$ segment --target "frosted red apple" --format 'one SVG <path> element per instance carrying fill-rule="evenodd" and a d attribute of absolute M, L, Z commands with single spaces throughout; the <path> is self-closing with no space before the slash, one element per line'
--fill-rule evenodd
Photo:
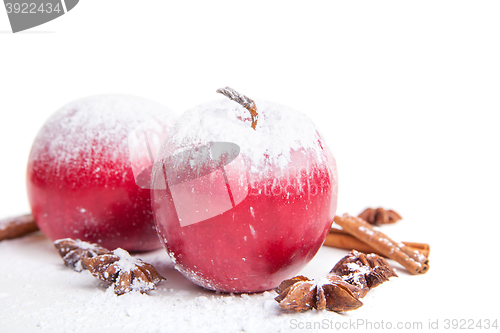
<path fill-rule="evenodd" d="M 48 120 L 40 131 L 32 147 L 27 168 L 27 189 L 32 212 L 40 229 L 52 240 L 69 237 L 96 243 L 111 249 L 119 247 L 132 251 L 144 251 L 154 249 L 161 246 L 154 227 L 149 188 L 141 188 L 136 183 L 130 157 L 129 134 L 135 129 L 145 126 L 149 136 L 162 135 L 173 125 L 175 118 L 172 112 L 158 103 L 137 97 L 122 95 L 103 95 L 82 99 L 65 105 Z M 136 165 L 152 164 L 151 161 L 141 160 L 149 157 L 140 153 L 134 155 Z"/>
<path fill-rule="evenodd" d="M 166 139 L 153 169 L 153 182 L 152 199 L 157 229 L 167 251 L 181 273 L 198 285 L 209 289 L 226 292 L 257 292 L 274 288 L 283 280 L 295 274 L 309 262 L 321 247 L 333 221 L 337 200 L 337 174 L 335 160 L 313 123 L 304 115 L 281 105 L 256 100 L 258 117 L 250 117 L 248 110 L 228 99 L 202 105 L 183 114 Z"/>

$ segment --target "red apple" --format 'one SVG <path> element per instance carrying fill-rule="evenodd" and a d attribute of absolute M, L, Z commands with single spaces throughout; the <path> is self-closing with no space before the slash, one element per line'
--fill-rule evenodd
<path fill-rule="evenodd" d="M 137 151 L 137 146 L 128 146 L 135 130 L 145 131 L 149 139 L 160 136 L 173 126 L 175 118 L 172 112 L 158 103 L 137 97 L 122 95 L 103 95 L 78 100 L 63 107 L 48 120 L 38 134 L 31 151 L 27 169 L 27 185 L 29 200 L 35 220 L 43 233 L 53 240 L 70 237 L 92 242 L 111 249 L 119 247 L 132 251 L 144 251 L 161 247 L 154 225 L 150 197 L 150 189 L 137 186 L 135 178 L 140 178 L 137 166 L 152 165 L 149 155 Z"/>
<path fill-rule="evenodd" d="M 337 195 L 337 172 L 334 158 L 313 123 L 303 114 L 277 104 L 251 100 L 238 94 L 229 88 L 219 91 L 236 101 L 224 100 L 202 105 L 187 112 L 180 118 L 164 142 L 153 169 L 152 201 L 157 229 L 166 249 L 178 270 L 195 283 L 208 289 L 225 292 L 259 292 L 277 287 L 281 281 L 294 275 L 310 261 L 322 245 L 331 226 L 336 211 Z"/>

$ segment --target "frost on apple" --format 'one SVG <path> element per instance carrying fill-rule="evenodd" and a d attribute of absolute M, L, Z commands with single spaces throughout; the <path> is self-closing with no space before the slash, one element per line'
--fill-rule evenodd
<path fill-rule="evenodd" d="M 27 183 L 28 195 L 33 215 L 43 233 L 53 240 L 77 236 L 82 240 L 97 243 L 107 248 L 119 247 L 133 251 L 151 250 L 160 246 L 154 226 L 150 197 L 150 190 L 139 187 L 135 178 L 132 166 L 146 167 L 151 164 L 151 157 L 142 155 L 142 148 L 130 150 L 130 133 L 135 129 L 141 128 L 146 130 L 151 147 L 158 146 L 161 140 L 160 135 L 156 138 L 150 135 L 172 127 L 176 118 L 175 114 L 161 104 L 139 97 L 123 95 L 100 95 L 85 98 L 66 104 L 49 118 L 38 134 L 33 144 L 27 166 Z"/>
<path fill-rule="evenodd" d="M 209 144 L 187 149 L 182 149 L 161 161 L 164 174 L 165 187 L 170 191 L 178 218 L 181 226 L 185 226 L 200 222 L 221 214 L 235 207 L 248 196 L 248 182 L 246 176 L 240 174 L 239 170 L 244 169 L 244 162 L 239 153 L 240 149 L 237 144 L 226 142 L 210 142 Z"/>
<path fill-rule="evenodd" d="M 153 117 L 148 121 L 142 124 L 129 133 L 128 138 L 128 144 L 130 160 L 131 165 L 135 181 L 138 186 L 144 189 L 151 189 L 151 172 L 163 139 L 171 126 L 165 126 L 173 123 L 170 121 L 171 115 L 167 113 L 163 113 Z"/>
<path fill-rule="evenodd" d="M 280 104 L 255 100 L 257 116 L 252 120 L 248 109 L 237 102 L 228 99 L 200 105 L 183 113 L 165 139 L 152 172 L 153 187 L 151 197 L 157 231 L 176 268 L 194 283 L 209 289 L 226 292 L 257 292 L 275 288 L 281 281 L 294 275 L 311 260 L 321 246 L 330 228 L 336 210 L 337 196 L 337 171 L 334 157 L 312 121 L 303 114 Z M 223 142 L 226 146 L 216 147 Z M 218 155 L 218 147 L 223 152 Z"/>

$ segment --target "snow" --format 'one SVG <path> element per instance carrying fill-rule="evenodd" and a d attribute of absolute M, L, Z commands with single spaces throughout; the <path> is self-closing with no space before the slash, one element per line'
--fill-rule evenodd
<path fill-rule="evenodd" d="M 398 272 L 399 276 L 370 291 L 363 300 L 364 305 L 360 309 L 342 314 L 314 310 L 303 313 L 293 313 L 282 310 L 274 299 L 277 295 L 274 291 L 252 294 L 227 294 L 213 292 L 196 286 L 175 269 L 172 261 L 164 249 L 132 255 L 132 259 L 137 258 L 154 265 L 167 280 L 159 282 L 157 289 L 144 294 L 134 292 L 120 296 L 114 294 L 113 288 L 95 278 L 87 270 L 77 273 L 65 265 L 50 240 L 39 232 L 19 239 L 0 241 L 0 329 L 1 333 L 20 332 L 90 332 L 101 331 L 138 332 L 293 332 L 298 325 L 306 326 L 316 323 L 330 323 L 349 326 L 349 322 L 360 320 L 380 321 L 396 323 L 400 321 L 422 322 L 425 328 L 429 320 L 454 316 L 453 308 L 431 299 L 442 290 L 438 280 L 445 279 L 449 274 L 445 251 L 439 251 L 438 244 L 431 260 L 437 264 L 426 275 L 413 276 L 392 260 L 387 260 Z M 322 247 L 310 263 L 298 274 L 321 282 L 335 264 L 349 252 L 345 250 Z M 484 316 L 492 318 L 495 307 Z M 456 288 L 460 288 L 460 282 L 452 282 Z M 452 288 L 447 296 L 453 298 L 452 291 L 457 289 Z M 352 332 L 364 331 L 360 328 Z M 408 227 L 406 233 L 412 230 Z"/>
<path fill-rule="evenodd" d="M 129 163 L 129 145 L 128 136 L 131 131 L 142 126 L 160 126 L 154 119 L 161 117 L 167 126 L 171 126 L 175 120 L 175 114 L 161 104 L 139 97 L 127 95 L 110 95 L 93 96 L 77 100 L 65 105 L 50 117 L 39 132 L 30 153 L 30 163 L 37 162 L 37 166 L 44 166 L 47 171 L 39 170 L 40 175 L 52 173 L 62 178 L 66 173 L 81 172 L 78 161 L 85 161 L 87 169 L 92 170 L 97 178 L 108 173 L 106 169 L 113 166 L 101 161 L 109 161 Z M 159 129 L 150 128 L 151 131 Z M 122 177 L 126 177 L 125 171 Z"/>
<path fill-rule="evenodd" d="M 130 272 L 137 267 L 138 263 L 140 266 L 141 262 L 139 260 L 131 256 L 127 251 L 120 248 L 118 248 L 112 251 L 114 255 L 119 257 L 121 259 L 114 263 L 119 267 L 121 271 L 126 272 Z"/>
<path fill-rule="evenodd" d="M 128 260 L 133 262 L 135 257 L 140 257 L 143 261 L 153 264 L 167 280 L 159 283 L 157 289 L 146 294 L 135 292 L 120 296 L 114 294 L 113 289 L 90 275 L 88 271 L 78 273 L 65 266 L 49 239 L 40 233 L 36 234 L 19 239 L 0 242 L 0 266 L 10 268 L 0 274 L 0 325 L 3 332 L 10 332 L 14 329 L 73 332 L 78 331 L 89 332 L 97 329 L 127 332 L 132 332 L 140 329 L 141 332 L 159 332 L 186 331 L 187 326 L 191 329 L 206 332 L 228 331 L 271 332 L 289 329 L 291 319 L 306 318 L 322 318 L 335 320 L 342 317 L 336 313 L 315 311 L 308 314 L 288 313 L 280 309 L 274 298 L 277 294 L 273 291 L 263 293 L 238 295 L 217 293 L 195 286 L 174 269 L 174 264 L 163 249 L 147 253 L 135 254 Z M 326 275 L 333 264 L 344 255 L 346 251 L 338 251 L 325 248 L 326 254 L 318 257 L 310 264 L 320 269 L 322 275 Z M 120 254 L 122 261 L 126 256 L 119 250 L 115 250 L 115 254 Z M 303 274 L 317 274 L 313 268 Z"/>
<path fill-rule="evenodd" d="M 318 152 L 318 159 L 324 158 L 319 152 L 322 150 L 319 144 L 320 137 L 314 124 L 307 116 L 286 106 L 267 101 L 255 100 L 259 117 L 255 131 L 251 126 L 251 120 L 249 111 L 234 101 L 225 98 L 216 101 L 200 105 L 185 112 L 179 119 L 169 137 L 172 143 L 178 147 L 189 147 L 195 144 L 203 145 L 212 142 L 229 142 L 237 144 L 240 148 L 240 152 L 250 160 L 253 167 L 249 171 L 255 173 L 262 170 L 261 166 L 265 163 L 283 168 L 290 162 L 290 150 L 309 149 Z"/>
<path fill-rule="evenodd" d="M 73 241 L 75 246 L 81 249 L 87 250 L 98 251 L 99 247 L 92 243 L 87 242 L 79 240 L 80 239 L 63 238 L 65 239 L 61 239 L 57 240 L 57 242 L 72 241 Z M 66 252 L 68 249 L 69 248 L 65 248 Z"/>

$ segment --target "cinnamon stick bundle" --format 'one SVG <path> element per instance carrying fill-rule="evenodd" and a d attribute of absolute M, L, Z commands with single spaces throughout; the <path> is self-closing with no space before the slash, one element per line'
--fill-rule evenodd
<path fill-rule="evenodd" d="M 332 228 L 329 233 L 324 243 L 325 246 L 333 247 L 338 248 L 349 250 L 356 250 L 361 252 L 370 253 L 374 253 L 383 256 L 385 255 L 371 246 L 363 242 L 341 229 Z M 430 252 L 430 248 L 429 244 L 412 242 L 401 242 L 405 245 L 412 250 L 416 250 L 428 258 Z"/>
<path fill-rule="evenodd" d="M 0 220 L 0 241 L 7 239 L 17 238 L 36 231 L 39 229 L 31 213 L 26 215 Z"/>
<path fill-rule="evenodd" d="M 419 251 L 411 248 L 404 244 L 393 240 L 386 235 L 372 227 L 369 223 L 358 217 L 353 217 L 345 214 L 342 216 L 335 216 L 334 220 L 336 224 L 342 227 L 342 229 L 364 243 L 372 247 L 378 252 L 391 259 L 395 260 L 413 274 L 422 274 L 427 272 L 429 268 L 428 258 Z"/>

